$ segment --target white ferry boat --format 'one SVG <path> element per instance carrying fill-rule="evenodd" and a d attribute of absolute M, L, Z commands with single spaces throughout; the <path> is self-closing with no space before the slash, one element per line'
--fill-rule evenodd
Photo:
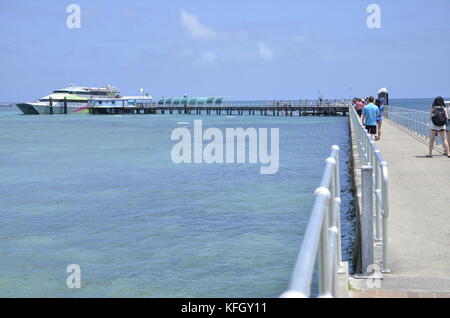
<path fill-rule="evenodd" d="M 105 87 L 84 87 L 72 85 L 66 88 L 56 90 L 51 94 L 41 98 L 34 102 L 26 103 L 18 103 L 17 106 L 24 114 L 61 114 L 65 113 L 70 114 L 88 113 L 88 100 L 98 100 L 116 98 L 120 98 L 118 89 L 108 85 Z"/>

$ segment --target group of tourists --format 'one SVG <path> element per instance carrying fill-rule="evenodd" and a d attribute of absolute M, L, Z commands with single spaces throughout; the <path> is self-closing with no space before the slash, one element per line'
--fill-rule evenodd
<path fill-rule="evenodd" d="M 381 140 L 381 130 L 383 118 L 384 106 L 384 98 L 376 99 L 372 96 L 363 99 L 359 98 L 355 98 L 352 103 L 362 122 L 365 126 L 368 132 L 374 140 Z"/>
<path fill-rule="evenodd" d="M 435 98 L 430 111 L 430 128 L 429 153 L 425 156 L 431 158 L 435 140 L 439 134 L 443 142 L 444 151 L 443 154 L 450 158 L 450 104 L 446 104 L 443 97 L 439 96 Z M 381 137 L 381 128 L 383 119 L 384 105 L 384 98 L 376 99 L 372 96 L 364 99 L 358 98 L 353 99 L 352 104 L 359 116 L 362 123 L 374 140 L 379 140 Z"/>

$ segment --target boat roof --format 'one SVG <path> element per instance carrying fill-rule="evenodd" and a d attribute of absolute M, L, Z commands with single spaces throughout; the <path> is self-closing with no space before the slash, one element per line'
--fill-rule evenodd
<path fill-rule="evenodd" d="M 53 92 L 70 91 L 88 92 L 92 91 L 111 92 L 118 92 L 118 89 L 115 87 L 110 86 L 102 87 L 93 87 L 75 86 L 70 86 L 68 87 L 56 90 Z"/>
<path fill-rule="evenodd" d="M 124 100 L 135 99 L 153 99 L 153 97 L 149 95 L 148 96 L 144 96 L 140 95 L 141 96 L 123 96 L 119 99 L 126 99 Z"/>
<path fill-rule="evenodd" d="M 79 96 L 74 94 L 60 93 L 54 93 L 52 94 L 51 94 L 41 98 L 42 99 L 50 99 L 48 98 L 57 99 L 62 99 L 67 98 L 67 100 L 87 100 L 87 98 Z"/>

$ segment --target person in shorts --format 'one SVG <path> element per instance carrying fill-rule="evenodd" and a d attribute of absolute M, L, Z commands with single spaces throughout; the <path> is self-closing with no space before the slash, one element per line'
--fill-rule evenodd
<path fill-rule="evenodd" d="M 448 120 L 449 118 L 447 111 L 445 108 L 445 103 L 443 98 L 439 96 L 434 101 L 430 113 L 430 129 L 429 152 L 426 157 L 431 158 L 434 145 L 435 138 L 437 137 L 438 133 L 440 134 L 443 142 L 444 148 L 444 155 L 446 155 L 450 158 L 449 146 L 448 145 L 446 133 Z M 433 121 L 433 116 L 436 112 L 437 108 L 444 111 L 445 120 L 443 124 L 436 124 Z"/>
<path fill-rule="evenodd" d="M 374 104 L 375 98 L 371 95 L 368 100 L 368 104 L 363 108 L 362 112 L 361 121 L 373 139 L 377 133 L 377 120 L 376 120 L 380 115 L 380 111 L 378 107 Z"/>

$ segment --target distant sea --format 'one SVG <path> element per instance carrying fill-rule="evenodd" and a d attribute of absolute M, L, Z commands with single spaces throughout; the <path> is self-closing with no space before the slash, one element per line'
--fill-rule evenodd
<path fill-rule="evenodd" d="M 390 102 L 391 106 L 395 106 L 408 108 L 417 109 L 422 111 L 426 111 L 428 112 L 430 110 L 434 100 L 434 98 L 422 98 L 420 99 L 390 99 Z M 450 98 L 445 98 L 446 102 L 450 100 Z"/>
<path fill-rule="evenodd" d="M 350 191 L 350 175 L 347 169 L 349 150 L 348 118 L 342 117 L 288 117 L 192 115 L 136 115 L 122 116 L 54 115 L 23 116 L 16 107 L 0 107 L 0 213 L 0 297 L 278 297 L 288 286 L 314 200 L 313 192 L 320 182 L 325 160 L 333 143 L 341 147 L 342 218 L 344 258 L 350 260 L 354 237 L 353 197 Z M 260 175 L 258 165 L 244 164 L 173 164 L 170 154 L 174 142 L 169 139 L 173 129 L 182 126 L 193 129 L 193 119 L 202 119 L 204 127 L 231 128 L 263 127 L 280 129 L 280 169 L 276 175 Z M 69 289 L 66 285 L 68 264 L 78 264 L 81 269 L 81 289 Z M 430 100 L 392 100 L 391 104 L 412 107 L 430 106 Z"/>

